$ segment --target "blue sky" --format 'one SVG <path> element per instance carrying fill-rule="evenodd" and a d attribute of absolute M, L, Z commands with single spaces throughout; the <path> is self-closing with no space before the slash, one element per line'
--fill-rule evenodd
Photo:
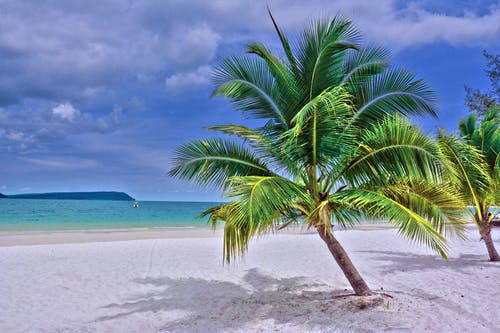
<path fill-rule="evenodd" d="M 211 136 L 203 127 L 216 124 L 247 123 L 220 98 L 211 98 L 210 71 L 222 57 L 243 51 L 249 41 L 263 41 L 272 48 L 279 47 L 265 6 L 270 6 L 278 22 L 290 37 L 313 18 L 342 14 L 351 18 L 363 34 L 366 43 L 384 45 L 392 51 L 392 64 L 408 68 L 427 81 L 438 94 L 440 100 L 439 119 L 420 118 L 415 120 L 430 133 L 441 127 L 454 130 L 459 119 L 468 113 L 463 104 L 464 84 L 481 89 L 489 88 L 482 49 L 498 54 L 500 50 L 500 1 L 396 1 L 386 0 L 239 1 L 229 0 L 207 1 L 44 1 L 0 0 L 0 158 L 2 165 L 0 193 L 109 190 L 124 191 L 141 200 L 200 200 L 217 201 L 222 198 L 216 190 L 200 188 L 165 176 L 175 147 L 188 140 Z"/>

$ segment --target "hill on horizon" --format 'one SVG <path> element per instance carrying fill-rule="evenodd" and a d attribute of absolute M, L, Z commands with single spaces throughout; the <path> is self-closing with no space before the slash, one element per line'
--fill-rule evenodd
<path fill-rule="evenodd" d="M 134 201 L 135 199 L 127 194 L 123 192 L 109 191 L 99 191 L 95 192 L 62 192 L 40 193 L 14 194 L 16 195 L 4 195 L 0 194 L 0 198 L 19 199 L 53 199 L 76 200 L 109 200 L 130 201 Z"/>

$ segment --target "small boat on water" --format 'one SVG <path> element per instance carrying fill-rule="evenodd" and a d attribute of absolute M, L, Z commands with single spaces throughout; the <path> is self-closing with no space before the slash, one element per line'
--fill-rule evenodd
<path fill-rule="evenodd" d="M 494 217 L 491 221 L 491 225 L 493 226 L 500 227 L 500 213 L 499 213 L 494 216 Z"/>
<path fill-rule="evenodd" d="M 133 204 L 134 209 L 135 208 L 138 208 L 139 206 L 139 204 L 136 200 Z"/>

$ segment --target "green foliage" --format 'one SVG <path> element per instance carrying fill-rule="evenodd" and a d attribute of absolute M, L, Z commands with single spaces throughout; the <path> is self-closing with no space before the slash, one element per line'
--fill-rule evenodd
<path fill-rule="evenodd" d="M 208 184 L 213 184 L 217 186 L 223 186 L 228 177 L 239 175 L 271 175 L 273 174 L 263 162 L 252 152 L 247 149 L 243 146 L 231 141 L 218 139 L 210 139 L 208 140 L 196 141 L 180 146 L 177 150 L 176 167 L 169 171 L 169 176 L 176 176 L 180 178 L 194 179 L 199 183 L 203 185 Z"/>
<path fill-rule="evenodd" d="M 471 88 L 465 85 L 466 94 L 465 103 L 469 110 L 481 118 L 492 108 L 500 106 L 500 55 L 496 54 L 491 54 L 486 51 L 483 51 L 483 55 L 487 61 L 487 66 L 486 73 L 490 81 L 490 90 L 482 92 L 478 89 Z"/>
<path fill-rule="evenodd" d="M 382 186 L 363 186 L 347 190 L 331 196 L 332 203 L 343 202 L 360 209 L 367 215 L 385 219 L 397 226 L 401 234 L 412 240 L 425 244 L 446 258 L 446 242 L 444 236 L 448 233 L 456 233 L 463 237 L 463 226 L 461 212 L 457 207 L 463 207 L 461 198 L 449 184 L 431 184 L 425 181 L 406 181 L 396 182 Z"/>
<path fill-rule="evenodd" d="M 442 150 L 454 167 L 454 179 L 457 186 L 468 202 L 474 206 L 475 220 L 479 222 L 485 219 L 491 206 L 500 206 L 500 126 L 499 107 L 495 106 L 485 114 L 479 124 L 477 120 L 477 115 L 473 114 L 459 122 L 460 137 L 450 136 L 441 133 L 439 139 Z"/>
<path fill-rule="evenodd" d="M 444 171 L 441 162 L 443 157 L 435 142 L 417 127 L 408 123 L 406 119 L 398 116 L 385 118 L 381 121 L 367 129 L 363 129 L 357 139 L 357 146 L 354 156 L 348 156 L 348 166 L 342 170 L 343 177 L 346 183 L 352 186 L 358 186 L 368 182 L 384 185 L 389 179 L 425 179 L 440 182 Z"/>
<path fill-rule="evenodd" d="M 379 120 L 381 116 L 388 115 L 392 115 L 397 113 L 403 115 L 418 115 L 429 114 L 435 117 L 436 98 L 435 94 L 423 80 L 415 79 L 415 75 L 404 69 L 393 69 L 391 68 L 379 75 L 372 75 L 361 85 L 358 83 L 354 83 L 354 90 L 351 91 L 358 107 L 358 111 L 354 119 L 361 123 L 370 124 Z"/>
<path fill-rule="evenodd" d="M 248 116 L 267 120 L 264 126 L 252 129 L 239 125 L 223 125 L 209 128 L 245 141 L 241 146 L 231 141 L 211 140 L 190 143 L 179 148 L 171 175 L 205 184 L 223 185 L 225 193 L 231 201 L 204 212 L 214 227 L 220 221 L 224 222 L 224 256 L 227 261 L 245 252 L 252 236 L 277 229 L 288 223 L 303 223 L 312 228 L 326 226 L 327 232 L 333 232 L 333 225 L 348 226 L 367 218 L 384 218 L 398 227 L 401 234 L 417 242 L 425 244 L 442 255 L 447 255 L 445 235 L 455 233 L 462 234 L 462 219 L 460 214 L 464 208 L 462 197 L 448 182 L 446 174 L 457 170 L 443 163 L 445 154 L 435 142 L 414 125 L 409 124 L 405 115 L 435 114 L 435 96 L 426 83 L 404 69 L 390 68 L 387 64 L 387 50 L 377 47 L 363 47 L 360 43 L 360 35 L 349 20 L 340 17 L 314 22 L 300 35 L 296 43 L 291 43 L 271 17 L 283 48 L 284 58 L 280 58 L 263 44 L 250 43 L 247 55 L 225 59 L 214 72 L 215 95 L 226 96 L 236 109 Z"/>
<path fill-rule="evenodd" d="M 487 112 L 485 114 L 480 124 L 477 126 L 477 116 L 473 114 L 466 119 L 462 119 L 459 124 L 460 134 L 465 139 L 468 144 L 473 146 L 481 151 L 487 163 L 492 177 L 499 181 L 498 174 L 500 163 L 499 157 L 500 151 L 500 106 L 494 106 Z"/>

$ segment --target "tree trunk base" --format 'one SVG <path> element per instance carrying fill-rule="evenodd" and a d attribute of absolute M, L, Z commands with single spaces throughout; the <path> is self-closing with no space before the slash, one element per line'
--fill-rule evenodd
<path fill-rule="evenodd" d="M 326 229 L 324 225 L 318 225 L 317 230 L 319 235 L 326 244 L 331 253 L 335 260 L 342 270 L 345 276 L 351 285 L 354 291 L 357 296 L 372 296 L 374 292 L 372 292 L 355 267 L 342 246 L 336 239 L 330 231 Z"/>
<path fill-rule="evenodd" d="M 375 294 L 371 296 L 361 296 L 356 300 L 356 304 L 355 304 L 357 308 L 362 310 L 376 307 L 382 305 L 385 301 L 383 297 Z"/>
<path fill-rule="evenodd" d="M 480 226 L 480 232 L 482 239 L 485 243 L 488 253 L 490 261 L 500 261 L 500 256 L 496 250 L 494 243 L 491 236 L 491 226 L 483 222 Z"/>
<path fill-rule="evenodd" d="M 339 298 L 343 299 L 350 308 L 355 309 L 362 309 L 360 310 L 367 309 L 377 307 L 381 305 L 388 307 L 388 306 L 393 298 L 390 294 L 384 293 L 375 292 L 370 296 L 360 296 L 353 294 L 345 294 L 336 296 L 333 298 Z"/>

